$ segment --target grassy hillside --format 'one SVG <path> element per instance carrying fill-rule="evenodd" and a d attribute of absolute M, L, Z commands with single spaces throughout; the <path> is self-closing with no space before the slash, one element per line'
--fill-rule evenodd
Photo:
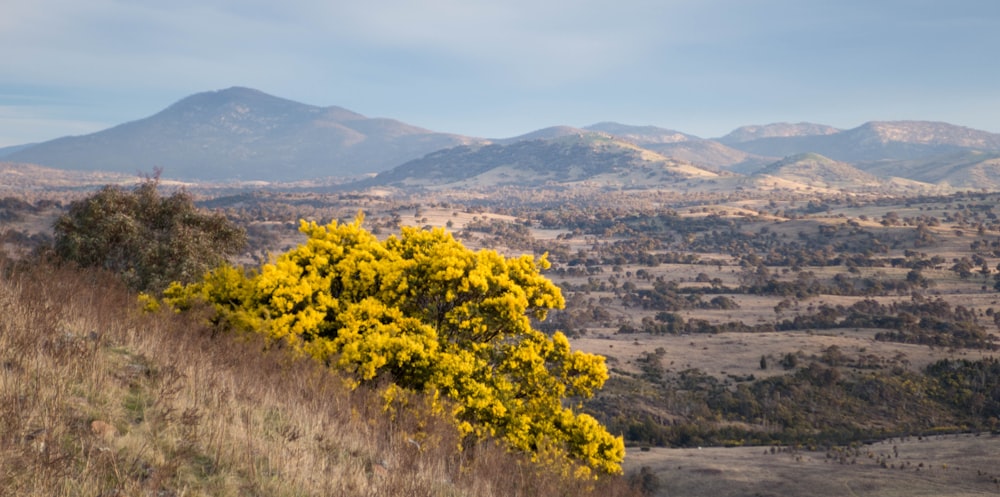
<path fill-rule="evenodd" d="M 249 338 L 212 334 L 198 323 L 175 316 L 138 313 L 134 297 L 107 276 L 46 267 L 16 269 L 5 262 L 0 280 L 0 453 L 0 487 L 5 495 L 33 496 L 214 495 L 324 496 L 413 495 L 422 496 L 631 495 L 624 477 L 595 482 L 569 481 L 491 443 L 462 443 L 452 425 L 421 410 L 418 405 L 393 417 L 386 414 L 373 391 L 347 391 L 338 377 L 313 361 L 295 360 L 284 350 L 263 351 L 262 344 Z"/>
<path fill-rule="evenodd" d="M 555 137 L 481 146 L 464 146 L 438 151 L 385 172 L 358 185 L 389 185 L 403 187 L 494 187 L 501 185 L 538 186 L 548 184 L 568 185 L 577 183 L 635 187 L 657 185 L 693 179 L 715 179 L 719 174 L 662 155 L 601 133 L 582 133 Z"/>

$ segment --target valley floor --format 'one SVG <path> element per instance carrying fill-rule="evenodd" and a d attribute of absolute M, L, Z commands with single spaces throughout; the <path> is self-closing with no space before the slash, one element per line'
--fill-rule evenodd
<path fill-rule="evenodd" d="M 626 471 L 636 471 L 645 466 L 657 476 L 661 484 L 655 495 L 664 496 L 713 497 L 760 496 L 776 497 L 795 496 L 830 497 L 856 496 L 915 497 L 922 496 L 951 497 L 994 496 L 1000 494 L 1000 468 L 997 464 L 997 456 L 1000 452 L 1000 436 L 962 434 L 933 437 L 887 440 L 838 452 L 779 449 L 761 447 L 668 449 L 664 448 L 630 448 L 626 460 Z"/>

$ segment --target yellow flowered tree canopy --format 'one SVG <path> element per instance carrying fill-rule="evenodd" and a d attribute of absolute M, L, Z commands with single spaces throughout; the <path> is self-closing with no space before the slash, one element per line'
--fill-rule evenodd
<path fill-rule="evenodd" d="M 350 374 L 359 384 L 387 379 L 399 387 L 450 398 L 455 418 L 466 434 L 499 436 L 514 448 L 548 458 L 554 453 L 601 473 L 619 473 L 624 453 L 623 439 L 611 435 L 593 417 L 579 412 L 579 400 L 591 396 L 609 377 L 603 357 L 572 350 L 563 333 L 548 336 L 532 328 L 531 318 L 544 319 L 547 310 L 565 305 L 559 289 L 539 272 L 550 265 L 544 256 L 507 258 L 491 250 L 470 251 L 443 229 L 403 228 L 400 236 L 381 241 L 363 228 L 361 215 L 352 224 L 301 223 L 300 230 L 308 236 L 307 241 L 251 274 L 227 266 L 209 273 L 202 282 L 187 286 L 175 285 L 167 290 L 165 301 L 182 310 L 195 298 L 214 304 L 217 324 L 258 331 Z"/>

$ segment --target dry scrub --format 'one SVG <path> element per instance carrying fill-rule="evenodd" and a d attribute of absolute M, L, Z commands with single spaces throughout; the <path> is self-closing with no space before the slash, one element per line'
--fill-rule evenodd
<path fill-rule="evenodd" d="M 336 376 L 312 361 L 294 360 L 285 350 L 262 351 L 262 344 L 249 338 L 211 335 L 203 326 L 173 315 L 140 315 L 133 297 L 107 276 L 45 267 L 21 270 L 4 267 L 0 289 L 0 494 L 24 496 L 126 496 L 258 495 L 281 496 L 328 495 L 356 496 L 381 495 L 438 496 L 631 495 L 623 478 L 595 482 L 568 481 L 490 443 L 463 445 L 451 424 L 414 407 L 391 419 L 371 391 L 348 392 Z"/>

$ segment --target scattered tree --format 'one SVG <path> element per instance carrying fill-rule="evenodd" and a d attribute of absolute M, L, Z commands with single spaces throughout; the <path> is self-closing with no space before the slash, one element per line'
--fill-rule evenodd
<path fill-rule="evenodd" d="M 246 242 L 246 232 L 221 215 L 201 211 L 195 207 L 191 195 L 182 190 L 163 198 L 158 192 L 159 178 L 158 172 L 131 191 L 110 184 L 87 198 L 72 203 L 67 214 L 60 217 L 54 225 L 55 253 L 59 258 L 86 267 L 99 267 L 119 274 L 131 288 L 144 291 L 160 291 L 173 281 L 191 282 L 200 278 L 209 270 L 225 262 L 227 257 L 238 254 Z"/>

